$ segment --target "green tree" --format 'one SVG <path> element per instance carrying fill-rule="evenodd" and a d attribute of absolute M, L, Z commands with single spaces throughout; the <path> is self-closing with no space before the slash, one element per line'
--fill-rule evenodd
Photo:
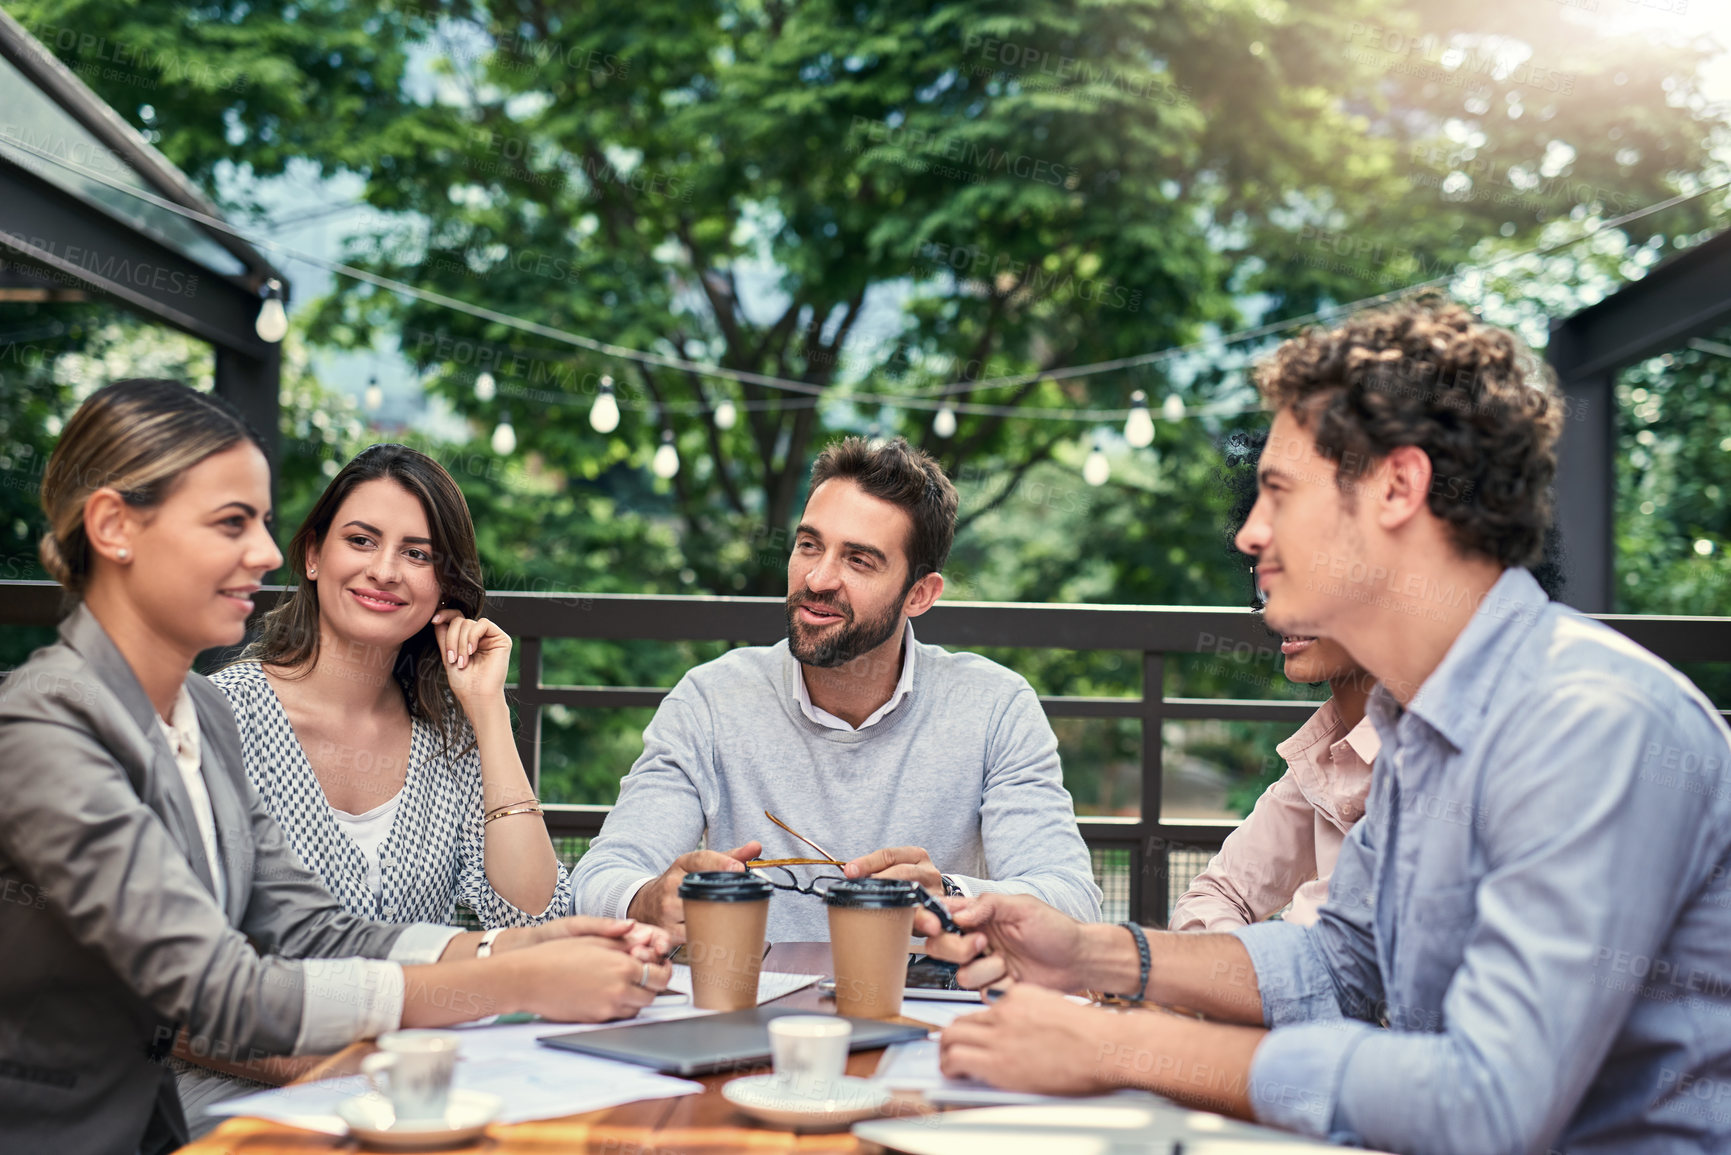
<path fill-rule="evenodd" d="M 1607 39 L 1550 7 L 1474 0 L 1112 0 L 1080 10 L 1037 0 L 863 5 L 767 2 L 341 4 L 331 0 L 191 8 L 117 0 L 21 0 L 10 8 L 177 163 L 246 212 L 252 183 L 303 162 L 320 174 L 354 173 L 385 223 L 354 246 L 357 264 L 539 324 L 797 383 L 791 392 L 623 361 L 350 282 L 301 317 L 314 345 L 359 348 L 393 338 L 480 434 L 510 416 L 520 445 L 510 465 L 459 478 L 487 519 L 487 562 L 509 581 L 560 580 L 573 587 L 779 592 L 787 531 L 814 448 L 835 427 L 906 433 L 938 453 L 968 495 L 956 561 L 963 586 L 1014 598 L 1238 604 L 1243 574 L 1219 537 L 1218 439 L 1257 417 L 1162 420 L 1152 449 L 1129 455 L 1108 435 L 1116 477 L 1099 491 L 1073 481 L 1089 428 L 1036 411 L 1122 408 L 1138 387 L 1156 401 L 1253 403 L 1244 370 L 1254 343 L 1074 377 L 1062 367 L 1132 355 L 1451 274 L 1458 264 L 1606 219 L 1710 176 L 1715 129 L 1694 88 L 1710 46 Z M 1134 664 L 1061 656 L 1025 663 L 1043 689 L 1135 684 Z M 1630 248 L 1701 230 L 1708 210 L 1699 203 L 1616 232 Z M 593 433 L 584 416 L 604 375 L 626 405 L 614 434 Z M 646 482 L 642 468 L 667 427 L 685 464 L 671 482 Z M 42 34 L 97 27 L 134 62 L 112 70 L 89 40 Z M 952 438 L 932 432 L 933 407 L 949 398 L 997 408 L 962 412 Z M 1028 497 L 1040 484 L 1087 496 L 1067 513 Z M 1556 302 L 1518 291 L 1496 304 L 1542 312 Z M 723 397 L 743 411 L 730 430 L 713 420 Z M 572 671 L 594 668 L 602 648 L 570 654 Z"/>

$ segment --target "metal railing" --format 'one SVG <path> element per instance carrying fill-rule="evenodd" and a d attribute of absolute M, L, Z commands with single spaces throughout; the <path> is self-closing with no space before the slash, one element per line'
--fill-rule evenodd
<path fill-rule="evenodd" d="M 1279 721 L 1297 728 L 1317 706 L 1315 702 L 1169 697 L 1164 692 L 1167 657 L 1184 654 L 1253 654 L 1270 646 L 1270 637 L 1249 609 L 942 602 L 919 620 L 920 640 L 955 648 L 993 647 L 1141 652 L 1142 695 L 1133 697 L 1041 696 L 1042 705 L 1050 718 L 1135 719 L 1141 726 L 1140 817 L 1078 817 L 1101 881 L 1127 887 L 1127 893 L 1108 894 L 1109 911 L 1162 926 L 1171 901 L 1237 824 L 1161 818 L 1164 742 L 1158 738 L 1166 721 Z M 669 690 L 657 687 L 545 685 L 544 643 L 549 639 L 770 644 L 785 636 L 784 602 L 778 598 L 492 592 L 487 611 L 516 641 L 520 679 L 510 688 L 520 710 L 519 747 L 532 779 L 539 783 L 542 710 L 550 705 L 584 709 L 656 707 Z M 1598 615 L 1600 619 L 1673 664 L 1731 660 L 1731 618 Z M 60 594 L 53 582 L 0 582 L 0 626 L 52 626 L 59 616 Z M 610 806 L 553 804 L 546 807 L 550 832 L 560 840 L 586 840 L 598 832 Z M 280 587 L 259 594 L 260 610 L 269 609 Z"/>

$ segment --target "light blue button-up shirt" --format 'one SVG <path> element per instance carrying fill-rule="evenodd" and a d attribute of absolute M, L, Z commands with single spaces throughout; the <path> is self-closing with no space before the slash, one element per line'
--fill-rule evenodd
<path fill-rule="evenodd" d="M 1731 1149 L 1731 732 L 1703 695 L 1667 665 L 1608 628 L 1548 600 L 1525 569 L 1507 570 L 1405 712 L 1379 687 L 1368 706 L 1383 742 L 1366 811 L 1343 847 L 1319 921 L 1310 928 L 1270 921 L 1236 931 L 1250 953 L 1270 1028 L 1252 1063 L 1250 1089 L 1258 1119 L 1329 1139 L 1404 1152 L 1705 1152 Z"/>

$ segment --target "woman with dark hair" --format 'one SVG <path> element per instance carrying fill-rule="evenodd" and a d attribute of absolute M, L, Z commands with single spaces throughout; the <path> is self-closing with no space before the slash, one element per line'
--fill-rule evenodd
<path fill-rule="evenodd" d="M 437 461 L 405 445 L 381 444 L 366 449 L 335 476 L 287 547 L 290 570 L 304 577 L 265 618 L 262 634 L 242 658 L 211 678 L 234 706 L 248 775 L 296 851 L 351 913 L 388 921 L 453 921 L 461 902 L 489 929 L 542 922 L 571 905 L 565 879 L 515 744 L 504 688 L 512 641 L 482 614 L 483 585 L 473 526 L 461 490 Z"/>
<path fill-rule="evenodd" d="M 667 981 L 667 934 L 623 920 L 569 918 L 506 932 L 482 950 L 482 935 L 431 924 L 391 925 L 345 912 L 292 851 L 244 778 L 240 740 L 225 697 L 189 668 L 200 651 L 240 642 L 259 582 L 282 561 L 269 532 L 270 473 L 262 448 L 229 406 L 171 381 L 126 381 L 95 392 L 70 419 L 44 471 L 42 560 L 73 602 L 56 643 L 39 651 L 0 685 L 0 878 L 13 900 L 5 917 L 10 949 L 0 953 L 0 1036 L 6 1040 L 0 1111 L 9 1148 L 62 1152 L 162 1152 L 186 1142 L 186 1120 L 163 1058 L 172 1047 L 256 1069 L 267 1055 L 325 1053 L 397 1026 L 436 1027 L 512 1010 L 579 1022 L 632 1016 Z"/>
<path fill-rule="evenodd" d="M 558 861 L 515 744 L 504 688 L 512 641 L 481 613 L 484 588 L 472 520 L 457 484 L 435 460 L 407 446 L 380 443 L 363 451 L 334 477 L 288 544 L 288 565 L 303 578 L 265 618 L 261 638 L 210 680 L 228 697 L 238 724 L 246 773 L 292 848 L 350 914 L 387 922 L 453 923 L 459 903 L 473 911 L 492 939 L 503 928 L 541 923 L 571 909 L 568 875 Z M 193 1059 L 176 1070 L 194 1136 L 220 1121 L 204 1112 L 216 1101 L 256 1089 L 256 1084 L 209 1072 Z"/>

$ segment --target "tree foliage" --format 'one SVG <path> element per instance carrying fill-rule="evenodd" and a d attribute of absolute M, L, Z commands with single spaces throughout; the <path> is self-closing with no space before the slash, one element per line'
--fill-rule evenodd
<path fill-rule="evenodd" d="M 280 0 L 181 7 L 121 0 L 18 0 L 10 9 L 186 171 L 245 215 L 257 184 L 295 166 L 355 176 L 379 224 L 354 240 L 349 259 L 372 271 L 554 329 L 793 383 L 789 390 L 630 362 L 348 280 L 297 318 L 311 346 L 366 349 L 394 341 L 478 436 L 446 450 L 475 509 L 495 586 L 780 593 L 786 541 L 813 452 L 839 428 L 906 434 L 938 455 L 965 493 L 952 587 L 973 597 L 1238 605 L 1244 579 L 1219 533 L 1218 442 L 1257 414 L 1160 420 L 1153 447 L 1132 453 L 1107 429 L 1115 479 L 1098 490 L 1075 480 L 1093 429 L 1051 412 L 1123 408 L 1131 395 L 1253 407 L 1244 366 L 1268 341 L 1213 347 L 1077 377 L 1052 371 L 1201 341 L 1246 323 L 1288 318 L 1455 273 L 1457 266 L 1564 239 L 1713 176 L 1714 125 L 1695 88 L 1709 45 L 1607 38 L 1560 6 L 1456 0 L 1106 0 L 1083 8 L 1041 0 L 876 4 L 727 0 L 596 5 L 554 0 L 352 5 L 334 0 Z M 1598 258 L 1569 251 L 1559 278 L 1472 280 L 1486 310 L 1540 322 L 1564 301 L 1607 291 L 1707 225 L 1705 201 L 1613 230 Z M 283 513 L 292 517 L 349 435 L 313 422 L 325 401 L 299 382 Z M 1050 655 L 1021 662 L 1046 692 L 1135 692 L 1137 669 L 1096 655 Z M 555 663 L 572 680 L 665 680 L 684 652 L 637 667 L 622 649 L 576 648 Z M 1284 693 L 1260 670 L 1172 674 L 1181 692 Z M 585 417 L 604 376 L 625 405 L 617 431 L 597 434 Z M 670 483 L 650 480 L 642 469 L 666 428 L 684 463 Z M 126 69 L 105 68 L 87 39 L 45 33 L 100 27 L 104 44 L 127 47 Z M 490 457 L 481 436 L 508 417 L 519 443 L 510 461 Z M 933 409 L 948 399 L 961 407 L 954 437 L 932 432 Z M 741 410 L 733 429 L 713 420 L 723 398 Z M 1639 525 L 1622 536 L 1625 548 L 1646 549 Z M 1694 454 L 1700 426 L 1676 428 Z"/>

